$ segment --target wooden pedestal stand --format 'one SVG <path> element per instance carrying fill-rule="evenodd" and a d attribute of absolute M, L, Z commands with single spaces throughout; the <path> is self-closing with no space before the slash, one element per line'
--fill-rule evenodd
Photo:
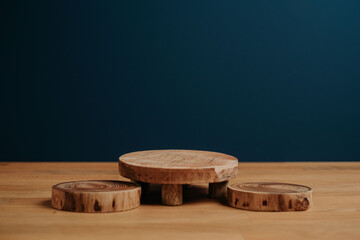
<path fill-rule="evenodd" d="M 180 150 L 154 150 L 150 151 L 142 151 L 130 153 L 123 155 L 119 158 L 119 171 L 121 175 L 137 182 L 143 187 L 143 194 L 149 191 L 149 183 L 162 184 L 162 204 L 172 206 L 181 205 L 183 201 L 182 194 L 182 184 L 209 183 L 209 193 L 211 197 L 216 198 L 226 197 L 226 187 L 229 179 L 233 178 L 237 175 L 238 161 L 235 157 L 221 153 L 204 151 Z"/>

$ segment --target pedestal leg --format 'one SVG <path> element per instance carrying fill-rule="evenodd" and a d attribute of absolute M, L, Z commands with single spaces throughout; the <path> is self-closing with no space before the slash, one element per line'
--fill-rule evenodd
<path fill-rule="evenodd" d="M 213 183 L 209 183 L 209 196 L 212 198 L 225 198 L 226 196 L 227 191 L 227 187 L 228 181 L 223 181 L 225 182 Z"/>
<path fill-rule="evenodd" d="M 181 184 L 163 184 L 161 188 L 162 200 L 162 204 L 170 206 L 174 206 L 181 205 L 183 202 L 183 189 Z"/>

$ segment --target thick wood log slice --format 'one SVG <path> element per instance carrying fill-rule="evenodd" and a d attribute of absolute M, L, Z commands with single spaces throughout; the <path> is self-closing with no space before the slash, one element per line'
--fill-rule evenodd
<path fill-rule="evenodd" d="M 160 184 L 188 184 L 205 183 L 224 182 L 237 176 L 238 161 L 235 157 L 221 153 L 205 151 L 183 150 L 151 150 L 149 151 L 144 151 L 134 152 L 123 155 L 119 158 L 119 173 L 123 176 L 136 181 Z"/>
<path fill-rule="evenodd" d="M 92 181 L 81 181 L 60 183 L 52 187 L 52 205 L 55 209 L 78 212 L 87 212 L 91 213 L 94 212 L 98 213 L 122 211 L 129 210 L 140 206 L 141 187 L 135 183 L 118 181 L 106 181 L 94 180 Z"/>
<path fill-rule="evenodd" d="M 247 210 L 260 211 L 304 211 L 311 207 L 312 203 L 312 190 L 310 187 L 299 185 L 283 183 L 271 183 L 261 182 L 259 183 L 234 183 L 228 186 L 227 193 L 227 200 L 229 205 L 233 207 Z"/>

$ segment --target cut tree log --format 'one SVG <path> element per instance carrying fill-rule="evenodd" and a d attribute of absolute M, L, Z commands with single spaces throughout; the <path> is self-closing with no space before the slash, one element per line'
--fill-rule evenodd
<path fill-rule="evenodd" d="M 300 185 L 284 183 L 271 183 L 262 182 L 258 183 L 241 183 L 243 184 L 235 183 L 227 187 L 227 200 L 229 205 L 233 207 L 247 210 L 260 211 L 302 211 L 306 210 L 312 206 L 312 189 L 309 187 Z"/>
<path fill-rule="evenodd" d="M 91 213 L 94 212 L 98 213 L 122 211 L 129 210 L 140 206 L 141 187 L 135 183 L 118 181 L 111 181 L 91 180 L 89 181 L 84 181 L 66 182 L 55 185 L 52 188 L 52 205 L 55 209 L 78 212 L 87 212 Z"/>

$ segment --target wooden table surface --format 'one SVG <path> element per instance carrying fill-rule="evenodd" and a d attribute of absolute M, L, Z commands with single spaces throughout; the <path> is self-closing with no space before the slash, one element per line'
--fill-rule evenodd
<path fill-rule="evenodd" d="M 239 172 L 237 178 L 232 181 L 241 182 L 268 181 L 294 183 L 311 186 L 313 190 L 313 199 L 314 205 L 310 210 L 302 212 L 258 212 L 244 211 L 227 206 L 221 201 L 207 198 L 207 185 L 194 185 L 184 191 L 184 204 L 176 207 L 160 205 L 161 201 L 158 186 L 151 188 L 154 192 L 148 201 L 135 210 L 113 213 L 75 213 L 56 210 L 50 207 L 51 186 L 60 182 L 78 180 L 124 180 L 118 173 L 118 162 L 112 163 L 0 163 L 0 240 L 16 239 L 152 239 L 260 239 L 360 239 L 360 162 L 324 163 L 239 163 Z"/>

